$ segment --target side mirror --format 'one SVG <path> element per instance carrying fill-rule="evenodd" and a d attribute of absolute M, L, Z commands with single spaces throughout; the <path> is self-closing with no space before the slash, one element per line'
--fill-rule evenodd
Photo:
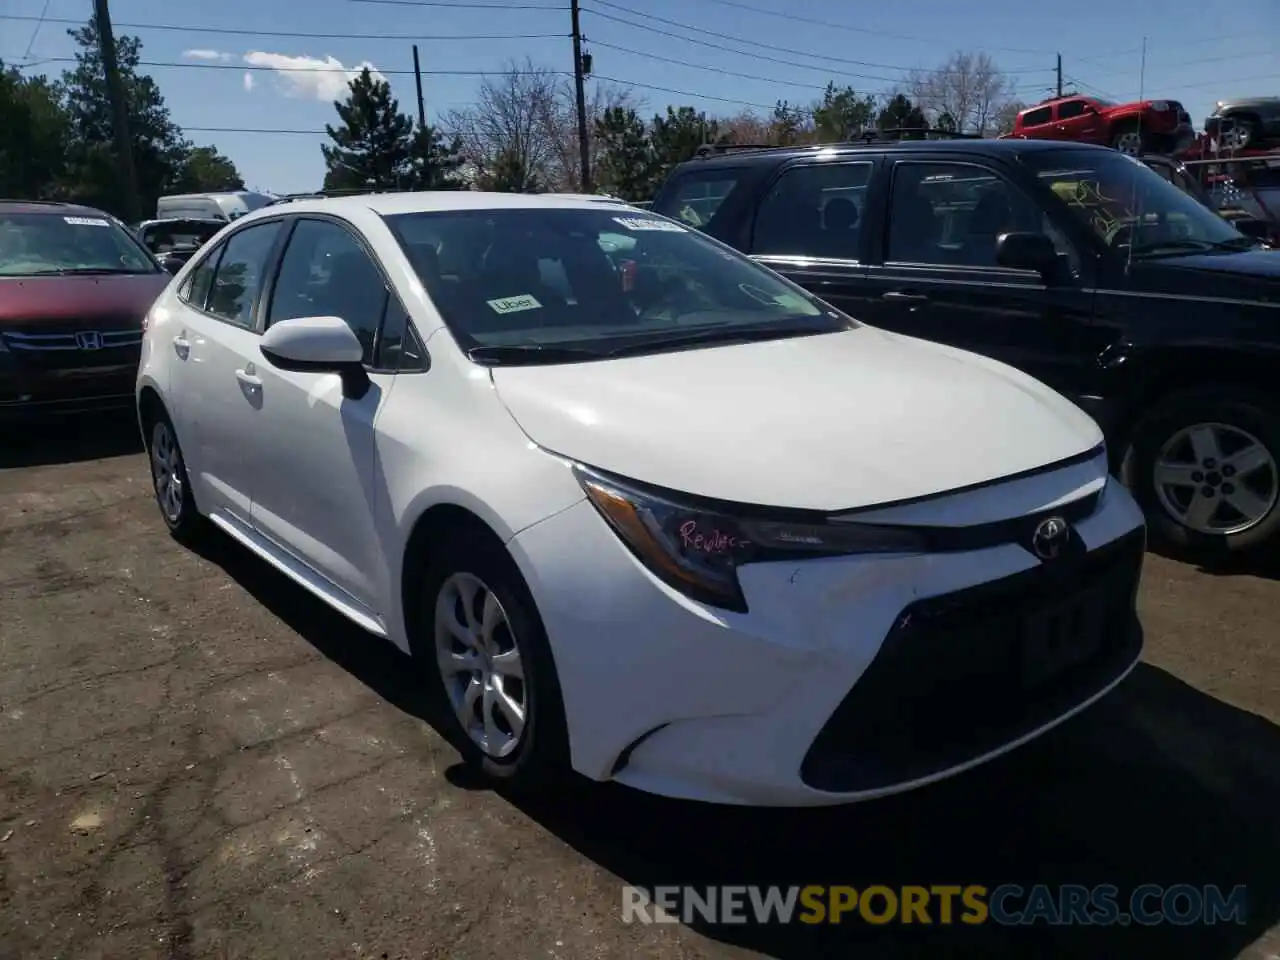
<path fill-rule="evenodd" d="M 1000 266 L 1038 272 L 1048 280 L 1055 275 L 1058 269 L 1058 253 L 1052 241 L 1046 234 L 1025 232 L 1002 233 L 996 240 L 996 261 Z"/>
<path fill-rule="evenodd" d="M 185 264 L 185 260 L 181 258 L 170 255 L 165 255 L 160 258 L 160 263 L 163 269 L 171 275 L 176 275 L 182 268 Z"/>
<path fill-rule="evenodd" d="M 363 364 L 364 348 L 357 336 L 341 318 L 329 316 L 296 318 L 280 321 L 269 327 L 261 339 L 259 349 L 266 360 L 278 369 L 295 372 L 338 373 L 342 378 L 345 396 L 360 400 L 368 391 L 371 383 Z"/>

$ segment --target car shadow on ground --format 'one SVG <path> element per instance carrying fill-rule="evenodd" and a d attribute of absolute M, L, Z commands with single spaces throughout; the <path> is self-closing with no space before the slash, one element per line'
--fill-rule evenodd
<path fill-rule="evenodd" d="M 8 469 L 63 464 L 137 454 L 143 447 L 136 420 L 129 411 L 116 415 L 86 415 L 82 417 L 69 417 L 62 421 L 18 426 L 0 425 L 0 469 Z"/>
<path fill-rule="evenodd" d="M 942 924 L 872 925 L 855 917 L 837 926 L 688 924 L 711 939 L 786 960 L 828 957 L 1160 957 L 1211 960 L 1233 959 L 1280 918 L 1280 730 L 1269 721 L 1221 702 L 1145 663 L 1109 698 L 1041 740 L 975 771 L 910 794 L 847 807 L 800 810 L 756 810 L 669 801 L 616 786 L 576 781 L 549 798 L 507 798 L 535 821 L 618 878 L 618 915 L 622 917 L 624 883 L 644 887 L 730 885 L 1001 885 L 1114 884 L 1124 910 L 1128 894 L 1143 884 L 1248 887 L 1246 915 L 1241 923 L 1142 926 L 1069 927 Z M 393 705 L 440 728 L 440 708 L 393 645 L 377 643 L 250 554 L 219 535 L 200 551 L 302 637 Z M 487 789 L 484 783 L 457 766 L 448 777 L 460 789 Z"/>

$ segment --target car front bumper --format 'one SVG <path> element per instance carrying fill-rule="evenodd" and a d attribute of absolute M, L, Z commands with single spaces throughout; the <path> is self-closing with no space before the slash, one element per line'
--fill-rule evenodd
<path fill-rule="evenodd" d="M 76 368 L 41 367 L 20 360 L 16 353 L 0 352 L 0 422 L 22 422 L 34 419 L 130 409 L 134 403 L 134 388 L 138 366 L 136 353 L 104 365 Z"/>
<path fill-rule="evenodd" d="M 657 794 L 722 803 L 786 806 L 838 804 L 907 790 L 970 768 L 1037 736 L 1100 698 L 1134 668 L 1143 642 L 1133 607 L 1146 539 L 1140 510 L 1099 461 L 897 511 L 925 523 L 964 525 L 1033 514 L 1077 498 L 1089 483 L 1106 486 L 1095 511 L 1074 527 L 1086 554 L 1071 568 L 1040 563 L 1029 550 L 1013 542 L 960 553 L 828 559 L 746 566 L 739 573 L 751 612 L 736 614 L 703 606 L 670 589 L 644 570 L 586 501 L 523 531 L 509 544 L 530 585 L 548 633 L 564 698 L 574 768 L 594 780 L 612 779 Z M 1065 602 L 1097 618 L 1082 641 L 1097 643 L 1090 655 L 1030 689 L 1022 685 L 1020 636 L 1025 619 Z"/>

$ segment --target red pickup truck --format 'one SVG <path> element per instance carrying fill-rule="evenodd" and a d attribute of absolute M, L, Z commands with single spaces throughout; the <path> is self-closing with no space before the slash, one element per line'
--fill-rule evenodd
<path fill-rule="evenodd" d="M 1150 152 L 1171 154 L 1190 146 L 1195 137 L 1189 114 L 1177 100 L 1151 100 L 1117 104 L 1097 98 L 1078 95 L 1047 100 L 1017 114 L 1013 131 L 1007 137 L 1074 141 L 1109 146 L 1131 155 Z"/>

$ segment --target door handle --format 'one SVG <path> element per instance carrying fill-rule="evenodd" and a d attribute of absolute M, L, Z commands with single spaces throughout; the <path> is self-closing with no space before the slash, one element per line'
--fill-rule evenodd
<path fill-rule="evenodd" d="M 254 374 L 252 366 L 245 369 L 240 369 L 236 371 L 236 376 L 239 381 L 246 386 L 256 389 L 262 387 L 262 380 Z"/>
<path fill-rule="evenodd" d="M 176 353 L 182 359 L 187 359 L 190 349 L 190 342 L 183 336 L 179 335 L 174 337 L 172 342 Z"/>
<path fill-rule="evenodd" d="M 901 291 L 891 291 L 883 294 L 882 299 L 886 301 L 895 302 L 910 302 L 917 303 L 928 302 L 929 298 L 923 294 L 903 292 Z"/>

